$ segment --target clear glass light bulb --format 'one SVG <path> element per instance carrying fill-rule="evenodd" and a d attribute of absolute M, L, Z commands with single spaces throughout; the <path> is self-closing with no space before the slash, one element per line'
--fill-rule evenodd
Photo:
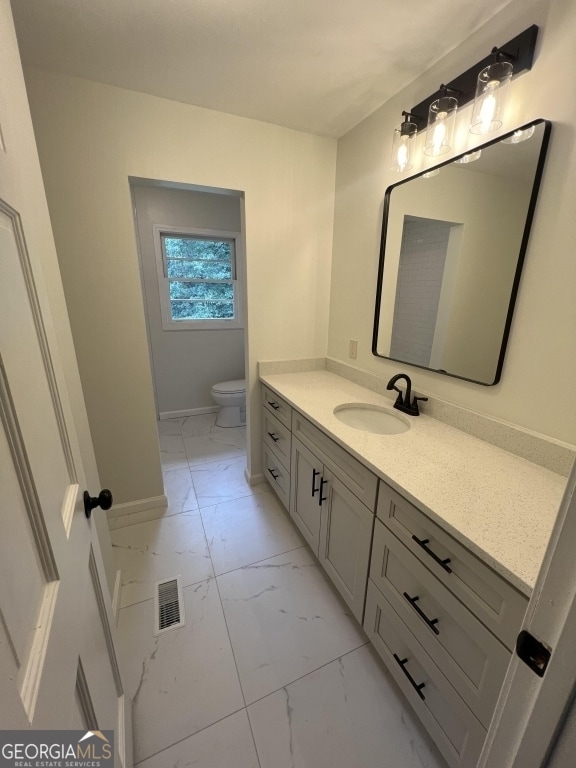
<path fill-rule="evenodd" d="M 491 124 L 495 114 L 497 103 L 494 91 L 498 88 L 499 83 L 496 81 L 490 81 L 486 87 L 486 94 L 483 100 L 479 116 L 479 120 L 482 127 L 480 132 L 485 133 L 490 131 Z"/>
<path fill-rule="evenodd" d="M 401 143 L 397 151 L 397 164 L 399 171 L 403 171 L 407 167 L 409 160 L 408 138 L 409 137 L 405 136 L 401 138 Z"/>
<path fill-rule="evenodd" d="M 446 128 L 444 120 L 447 116 L 447 112 L 440 112 L 437 117 L 434 129 L 432 141 L 433 149 L 434 154 L 440 154 L 441 152 L 446 134 Z"/>

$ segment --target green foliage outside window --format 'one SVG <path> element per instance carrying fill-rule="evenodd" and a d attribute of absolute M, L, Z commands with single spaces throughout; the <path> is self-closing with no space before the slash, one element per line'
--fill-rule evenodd
<path fill-rule="evenodd" d="M 234 285 L 235 269 L 233 245 L 232 241 L 187 237 L 171 237 L 166 235 L 162 237 L 166 264 L 166 276 L 169 280 L 169 294 L 172 320 L 191 320 L 234 319 Z"/>

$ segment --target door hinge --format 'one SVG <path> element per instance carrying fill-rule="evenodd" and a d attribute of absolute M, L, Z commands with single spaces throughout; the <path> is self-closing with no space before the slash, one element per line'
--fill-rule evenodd
<path fill-rule="evenodd" d="M 538 676 L 543 677 L 547 668 L 551 655 L 552 649 L 545 645 L 534 637 L 526 630 L 522 630 L 517 637 L 516 646 L 516 652 L 519 658 Z"/>

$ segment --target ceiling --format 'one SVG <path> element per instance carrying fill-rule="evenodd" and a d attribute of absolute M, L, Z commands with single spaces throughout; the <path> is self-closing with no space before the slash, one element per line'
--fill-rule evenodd
<path fill-rule="evenodd" d="M 317 134 L 339 138 L 477 29 L 512 0 L 306 0 L 11 0 L 23 62 L 30 65 Z"/>

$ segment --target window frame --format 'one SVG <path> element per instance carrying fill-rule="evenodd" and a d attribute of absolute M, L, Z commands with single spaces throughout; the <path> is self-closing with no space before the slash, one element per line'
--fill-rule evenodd
<path fill-rule="evenodd" d="M 244 259 L 243 240 L 240 232 L 225 230 L 213 230 L 170 226 L 154 225 L 154 240 L 162 325 L 163 331 L 190 330 L 219 330 L 242 329 L 244 325 L 244 304 L 243 299 L 244 277 Z M 236 277 L 232 280 L 234 301 L 234 318 L 208 319 L 197 319 L 174 320 L 172 316 L 169 289 L 170 278 L 167 277 L 167 268 L 166 259 L 162 242 L 162 236 L 190 238 L 224 240 L 233 241 L 233 273 Z"/>

